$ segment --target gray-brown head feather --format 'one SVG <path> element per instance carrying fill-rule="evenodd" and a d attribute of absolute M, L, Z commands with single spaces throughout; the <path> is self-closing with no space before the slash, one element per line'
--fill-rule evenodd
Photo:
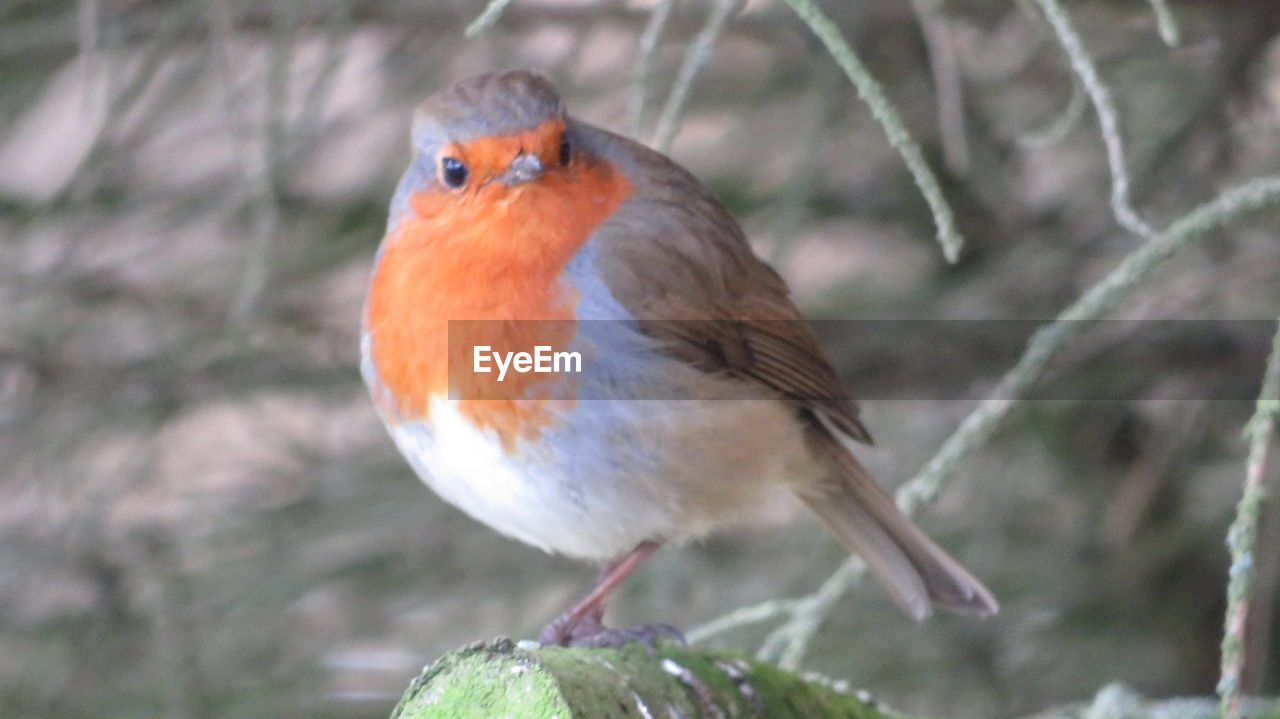
<path fill-rule="evenodd" d="M 414 143 L 420 148 L 435 146 L 450 141 L 464 141 L 478 136 L 510 133 L 532 128 L 553 117 L 564 117 L 564 105 L 549 81 L 535 73 L 517 70 L 500 73 L 489 73 L 465 79 L 428 97 L 416 110 L 414 124 Z"/>

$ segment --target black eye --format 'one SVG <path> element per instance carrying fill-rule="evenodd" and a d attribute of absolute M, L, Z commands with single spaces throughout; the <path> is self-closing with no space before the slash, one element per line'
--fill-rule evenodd
<path fill-rule="evenodd" d="M 568 138 L 564 136 L 562 136 L 559 147 L 559 161 L 562 166 L 569 164 L 571 157 L 571 147 Z"/>
<path fill-rule="evenodd" d="M 457 188 L 462 187 L 465 183 L 468 175 L 468 171 L 466 165 L 456 158 L 452 157 L 446 157 L 441 160 L 441 180 L 448 186 L 452 188 Z"/>

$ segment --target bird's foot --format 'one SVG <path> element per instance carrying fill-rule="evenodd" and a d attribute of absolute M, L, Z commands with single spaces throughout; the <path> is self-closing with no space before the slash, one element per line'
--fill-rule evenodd
<path fill-rule="evenodd" d="M 542 631 L 539 640 L 543 645 L 554 645 L 568 647 L 601 648 L 619 648 L 629 642 L 641 642 L 651 654 L 657 641 L 666 640 L 687 644 L 685 637 L 678 629 L 669 625 L 656 623 L 640 624 L 623 627 L 607 627 L 598 621 L 592 621 L 588 618 L 571 626 L 563 617 L 553 622 Z"/>
<path fill-rule="evenodd" d="M 581 635 L 573 638 L 569 646 L 593 648 L 619 648 L 629 642 L 641 642 L 652 655 L 656 643 L 661 640 L 675 641 L 681 644 L 687 644 L 685 637 L 678 629 L 670 625 L 655 623 L 647 623 L 614 628 L 600 627 L 598 631 L 588 635 Z"/>

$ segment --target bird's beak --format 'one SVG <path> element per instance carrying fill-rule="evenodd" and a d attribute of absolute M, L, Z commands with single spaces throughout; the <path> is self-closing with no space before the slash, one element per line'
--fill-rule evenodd
<path fill-rule="evenodd" d="M 538 179 L 543 171 L 543 165 L 538 156 L 521 151 L 511 162 L 508 170 L 497 178 L 509 186 L 513 186 L 522 183 Z"/>

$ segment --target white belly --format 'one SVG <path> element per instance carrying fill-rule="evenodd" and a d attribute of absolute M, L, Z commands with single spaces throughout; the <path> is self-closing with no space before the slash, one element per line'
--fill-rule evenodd
<path fill-rule="evenodd" d="M 455 401 L 437 398 L 430 408 L 430 426 L 420 421 L 388 424 L 395 442 L 420 477 L 443 498 L 499 532 L 545 550 L 576 557 L 601 559 L 618 556 L 644 540 L 677 541 L 696 537 L 750 509 L 772 492 L 812 478 L 819 471 L 812 463 L 790 409 L 773 400 L 584 400 L 533 443 L 519 440 L 516 452 L 508 452 L 493 431 L 477 429 L 459 411 Z"/>

